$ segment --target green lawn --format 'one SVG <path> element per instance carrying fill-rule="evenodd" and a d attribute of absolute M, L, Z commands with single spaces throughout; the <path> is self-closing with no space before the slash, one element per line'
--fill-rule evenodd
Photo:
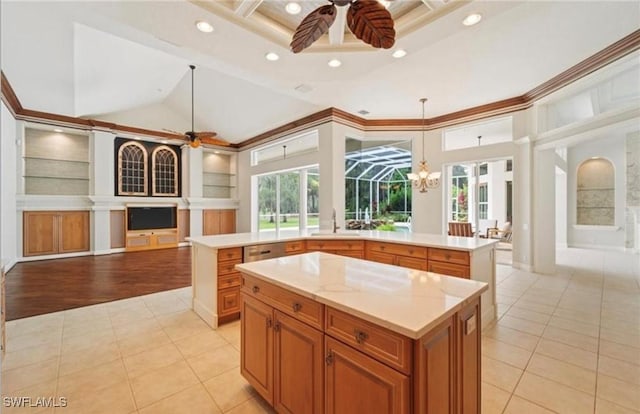
<path fill-rule="evenodd" d="M 295 228 L 299 227 L 299 217 L 288 217 L 287 222 L 283 222 L 281 217 L 280 228 Z M 261 218 L 259 224 L 259 230 L 270 229 L 275 229 L 275 222 L 270 223 L 268 218 Z M 319 222 L 319 217 L 309 217 L 307 221 L 307 226 L 318 226 Z"/>

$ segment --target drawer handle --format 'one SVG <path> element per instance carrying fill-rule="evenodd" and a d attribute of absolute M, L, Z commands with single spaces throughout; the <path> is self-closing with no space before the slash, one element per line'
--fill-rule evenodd
<path fill-rule="evenodd" d="M 445 253 L 445 259 L 448 260 L 451 258 L 451 255 L 447 253 L 446 255 Z"/>
<path fill-rule="evenodd" d="M 234 257 L 233 256 L 233 253 L 227 253 L 227 257 L 230 258 Z"/>
<path fill-rule="evenodd" d="M 410 249 L 409 252 L 410 255 L 413 255 L 414 254 L 414 250 L 412 249 Z"/>
<path fill-rule="evenodd" d="M 364 343 L 364 341 L 368 339 L 369 335 L 365 332 L 358 329 L 355 329 L 354 332 L 354 336 L 357 343 L 360 344 Z"/>
<path fill-rule="evenodd" d="M 380 250 L 385 250 L 385 246 L 380 246 Z"/>
<path fill-rule="evenodd" d="M 302 304 L 295 302 L 292 305 L 293 312 L 299 312 L 302 308 Z"/>
<path fill-rule="evenodd" d="M 260 291 L 260 287 L 256 285 L 254 285 L 252 289 L 252 291 L 255 295 L 255 293 L 259 293 Z"/>
<path fill-rule="evenodd" d="M 328 366 L 332 364 L 334 359 L 333 353 L 330 351 L 329 351 L 326 356 L 325 359 L 326 365 L 328 365 Z"/>

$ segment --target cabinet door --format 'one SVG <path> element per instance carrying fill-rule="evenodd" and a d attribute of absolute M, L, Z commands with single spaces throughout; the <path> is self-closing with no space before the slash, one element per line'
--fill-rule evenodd
<path fill-rule="evenodd" d="M 311 413 L 319 414 L 323 413 L 323 370 L 324 366 L 323 333 L 283 313 L 276 310 L 274 326 L 274 409 L 280 413 Z"/>
<path fill-rule="evenodd" d="M 220 210 L 203 210 L 203 235 L 211 235 L 220 234 L 221 230 L 220 223 Z"/>
<path fill-rule="evenodd" d="M 56 212 L 24 212 L 23 217 L 23 255 L 28 256 L 52 254 L 58 253 L 58 245 L 59 241 L 58 228 L 58 216 Z"/>
<path fill-rule="evenodd" d="M 414 361 L 414 413 L 419 414 L 442 413 L 453 413 L 455 409 L 455 343 L 454 326 L 451 317 L 419 340 L 415 341 Z"/>
<path fill-rule="evenodd" d="M 367 260 L 376 262 L 380 263 L 391 264 L 391 265 L 395 264 L 396 258 L 393 254 L 382 253 L 375 251 L 367 250 L 365 256 Z"/>
<path fill-rule="evenodd" d="M 441 274 L 458 277 L 469 279 L 470 271 L 469 267 L 467 266 L 460 265 L 441 262 L 433 261 L 430 260 L 428 263 L 428 271 Z"/>
<path fill-rule="evenodd" d="M 413 269 L 422 270 L 427 270 L 427 260 L 422 258 L 417 258 L 402 256 L 397 256 L 396 263 L 399 266 Z"/>
<path fill-rule="evenodd" d="M 228 234 L 236 232 L 236 214 L 235 210 L 221 210 L 220 215 L 220 234 Z"/>
<path fill-rule="evenodd" d="M 241 297 L 242 304 L 241 333 L 241 373 L 244 377 L 269 404 L 273 406 L 273 320 L 272 315 L 273 311 L 271 307 L 243 293 Z"/>
<path fill-rule="evenodd" d="M 82 251 L 89 251 L 89 211 L 70 211 L 68 212 L 59 212 L 60 220 L 59 224 L 60 228 L 59 235 L 60 239 L 59 252 L 64 253 Z"/>
<path fill-rule="evenodd" d="M 357 351 L 327 336 L 325 342 L 326 367 L 325 372 L 325 395 L 326 413 L 330 414 L 355 413 L 368 413 L 393 414 L 410 412 L 410 393 L 408 377 Z"/>
<path fill-rule="evenodd" d="M 240 291 L 239 287 L 232 287 L 230 288 L 222 289 L 218 291 L 218 316 L 224 316 L 240 312 Z"/>
<path fill-rule="evenodd" d="M 480 395 L 480 368 L 481 364 L 480 345 L 481 338 L 480 333 L 480 302 L 478 299 L 457 313 L 458 357 L 458 405 L 460 414 L 479 414 L 481 405 Z"/>

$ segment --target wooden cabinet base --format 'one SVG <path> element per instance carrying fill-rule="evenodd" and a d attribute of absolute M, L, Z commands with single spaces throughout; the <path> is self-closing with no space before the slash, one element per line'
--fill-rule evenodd
<path fill-rule="evenodd" d="M 164 231 L 130 232 L 127 232 L 126 237 L 125 251 L 137 251 L 158 249 L 173 248 L 178 247 L 178 229 L 172 229 Z"/>

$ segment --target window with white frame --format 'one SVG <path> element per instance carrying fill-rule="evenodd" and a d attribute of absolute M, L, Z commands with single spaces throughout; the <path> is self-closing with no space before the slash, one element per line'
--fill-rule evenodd
<path fill-rule="evenodd" d="M 118 151 L 118 195 L 126 195 L 147 196 L 147 159 L 148 155 L 144 146 L 136 142 L 128 142 L 120 147 Z"/>
<path fill-rule="evenodd" d="M 464 165 L 451 165 L 450 198 L 450 220 L 457 222 L 465 222 L 469 220 L 469 167 Z"/>
<path fill-rule="evenodd" d="M 314 152 L 318 150 L 318 131 L 314 130 L 289 139 L 283 140 L 263 146 L 251 152 L 251 162 L 253 166 L 259 165 L 268 162 L 282 160 L 288 158 Z"/>
<path fill-rule="evenodd" d="M 488 197 L 488 183 L 482 183 L 479 185 L 478 202 L 479 219 L 487 219 L 488 217 L 489 198 Z"/>
<path fill-rule="evenodd" d="M 177 154 L 167 146 L 160 146 L 155 148 L 152 154 L 152 194 L 155 196 L 177 196 L 178 192 L 177 180 L 178 172 Z"/>

